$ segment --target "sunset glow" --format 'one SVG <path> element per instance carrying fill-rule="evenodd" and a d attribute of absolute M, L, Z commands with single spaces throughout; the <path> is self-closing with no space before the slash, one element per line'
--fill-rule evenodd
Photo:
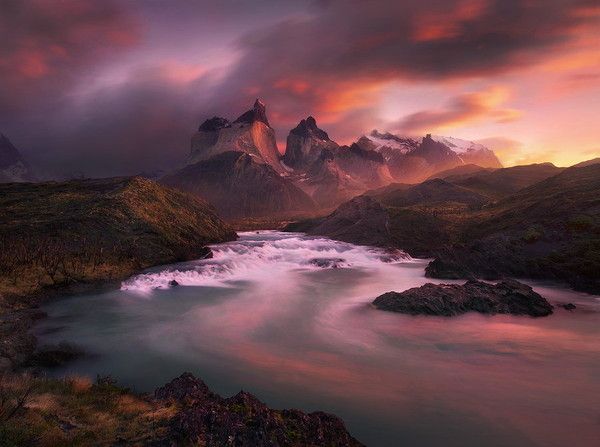
<path fill-rule="evenodd" d="M 447 134 L 471 140 L 493 142 L 501 160 L 507 167 L 518 163 L 549 161 L 559 165 L 568 165 L 600 155 L 596 122 L 600 111 L 600 9 L 592 1 L 574 0 L 560 2 L 472 0 L 410 2 L 382 1 L 377 6 L 371 2 L 280 2 L 264 1 L 251 5 L 240 2 L 173 2 L 166 11 L 154 2 L 15 2 L 3 7 L 0 77 L 5 88 L 0 96 L 0 113 L 4 129 L 34 162 L 44 165 L 50 174 L 67 169 L 105 175 L 136 172 L 141 154 L 145 170 L 175 164 L 186 156 L 190 134 L 204 117 L 219 114 L 229 116 L 259 96 L 267 103 L 279 141 L 284 141 L 288 131 L 307 115 L 316 116 L 336 142 L 350 143 L 373 128 L 411 135 Z M 87 119 L 75 125 L 72 117 L 84 115 Z"/>

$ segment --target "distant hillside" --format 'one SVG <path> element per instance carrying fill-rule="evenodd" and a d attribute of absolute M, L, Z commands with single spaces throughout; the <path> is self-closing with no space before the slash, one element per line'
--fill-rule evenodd
<path fill-rule="evenodd" d="M 469 210 L 481 208 L 487 201 L 486 197 L 464 188 L 452 184 L 440 179 L 435 179 L 416 185 L 396 185 L 378 189 L 344 203 L 333 212 L 325 217 L 310 219 L 290 224 L 286 227 L 286 231 L 301 231 L 309 234 L 320 235 L 359 244 L 401 248 L 416 256 L 428 256 L 450 242 L 458 221 L 462 220 Z"/>
<path fill-rule="evenodd" d="M 577 289 L 600 293 L 600 173 L 600 163 L 583 167 L 571 168 L 505 198 L 481 212 L 474 215 L 459 235 L 457 243 L 441 251 L 428 269 L 428 275 L 436 277 L 465 277 L 474 275 L 489 278 L 496 278 L 505 275 L 563 280 L 568 282 Z"/>
<path fill-rule="evenodd" d="M 599 164 L 600 162 L 600 157 L 598 157 L 593 159 L 592 159 L 581 162 L 576 164 L 570 167 L 583 167 L 595 164 Z"/>
<path fill-rule="evenodd" d="M 454 176 L 472 175 L 473 174 L 484 171 L 486 172 L 490 172 L 498 168 L 484 168 L 478 165 L 472 164 L 465 164 L 449 169 L 437 172 L 429 177 L 428 180 L 437 178 L 444 179 Z"/>
<path fill-rule="evenodd" d="M 447 175 L 444 178 L 446 181 L 469 189 L 494 199 L 503 197 L 546 179 L 562 172 L 563 168 L 557 167 L 550 163 L 542 163 L 491 170 L 482 170 L 470 173 Z"/>
<path fill-rule="evenodd" d="M 205 244 L 235 239 L 236 233 L 221 220 L 207 203 L 191 196 L 160 185 L 150 180 L 136 177 L 62 182 L 0 184 L 0 266 L 2 270 L 0 290 L 7 294 L 31 293 L 44 287 L 60 287 L 92 281 L 122 278 L 137 270 L 160 264 L 196 258 L 206 254 Z"/>
<path fill-rule="evenodd" d="M 547 164 L 503 169 L 483 174 L 490 175 L 500 171 L 500 176 L 487 183 L 486 195 L 449 182 L 450 178 L 431 180 L 415 186 L 398 185 L 380 189 L 346 203 L 327 216 L 294 223 L 287 226 L 288 231 L 302 231 L 355 243 L 401 248 L 416 256 L 437 257 L 426 270 L 429 276 L 444 278 L 480 277 L 494 279 L 508 276 L 564 280 L 577 289 L 600 293 L 600 164 L 593 164 L 585 167 L 562 169 Z M 506 191 L 518 184 L 529 183 L 525 174 L 544 176 L 550 171 L 559 171 L 556 174 L 507 196 Z M 508 186 L 499 180 L 506 179 Z"/>
<path fill-rule="evenodd" d="M 313 210 L 316 205 L 307 194 L 280 175 L 270 165 L 263 163 L 257 163 L 251 155 L 241 152 L 230 151 L 219 154 L 208 159 L 187 166 L 162 178 L 161 182 L 165 184 L 193 194 L 202 198 L 214 205 L 221 215 L 228 218 L 236 218 L 250 216 L 262 216 L 300 211 Z"/>
<path fill-rule="evenodd" d="M 476 208 L 480 207 L 488 201 L 486 197 L 468 189 L 451 183 L 441 179 L 433 179 L 408 188 L 400 188 L 393 190 L 388 190 L 382 193 L 372 193 L 370 194 L 386 206 L 403 207 L 418 205 L 423 206 L 430 206 L 449 203 L 462 204 L 469 208 Z"/>

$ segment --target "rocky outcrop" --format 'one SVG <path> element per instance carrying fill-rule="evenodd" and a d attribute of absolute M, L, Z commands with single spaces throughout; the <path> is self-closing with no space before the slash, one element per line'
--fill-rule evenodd
<path fill-rule="evenodd" d="M 286 178 L 280 175 L 268 164 L 256 162 L 256 158 L 244 152 L 229 151 L 187 166 L 163 178 L 160 182 L 198 196 L 213 204 L 220 214 L 227 218 L 235 218 L 253 216 L 263 216 L 314 210 L 314 203 L 308 195 Z"/>
<path fill-rule="evenodd" d="M 294 169 L 307 169 L 321 157 L 324 151 L 334 151 L 339 146 L 334 141 L 330 140 L 328 134 L 317 126 L 316 121 L 311 115 L 307 118 L 302 120 L 295 128 L 291 130 L 287 138 L 286 150 L 283 159 L 285 165 Z"/>
<path fill-rule="evenodd" d="M 244 113 L 233 122 L 221 117 L 213 117 L 200 125 L 196 134 L 192 137 L 190 159 L 191 164 L 208 159 L 224 152 L 233 151 L 244 152 L 250 155 L 258 163 L 268 164 L 277 172 L 281 173 L 285 171 L 280 162 L 280 154 L 277 147 L 274 129 L 270 127 L 267 117 L 265 104 L 257 98 L 254 104 L 253 108 Z"/>
<path fill-rule="evenodd" d="M 321 412 L 305 413 L 298 410 L 275 410 L 268 407 L 253 395 L 243 391 L 230 398 L 223 398 L 213 392 L 199 379 L 187 372 L 155 391 L 156 400 L 176 403 L 179 410 L 170 422 L 170 433 L 167 438 L 179 443 L 189 443 L 194 445 L 217 446 L 233 445 L 241 447 L 302 446 L 359 446 L 363 445 L 348 433 L 342 421 L 335 416 Z"/>
<path fill-rule="evenodd" d="M 546 316 L 552 314 L 552 305 L 530 287 L 515 280 L 506 280 L 494 285 L 474 280 L 469 280 L 464 285 L 436 284 L 429 283 L 419 287 L 409 289 L 403 292 L 389 292 L 377 297 L 372 303 L 378 309 L 414 315 L 453 316 L 473 311 L 485 314 L 501 314 L 524 315 L 535 317 Z"/>
<path fill-rule="evenodd" d="M 26 182 L 35 181 L 35 176 L 33 175 L 29 166 L 15 146 L 11 142 L 4 134 L 0 133 L 0 183 L 15 182 Z"/>

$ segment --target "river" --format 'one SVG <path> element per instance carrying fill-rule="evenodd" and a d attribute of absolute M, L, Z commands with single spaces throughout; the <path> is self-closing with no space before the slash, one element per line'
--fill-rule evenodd
<path fill-rule="evenodd" d="M 240 240 L 213 246 L 214 258 L 151 269 L 122 283 L 120 290 L 62 298 L 43 306 L 49 317 L 35 327 L 41 343 L 71 342 L 80 345 L 91 355 L 49 372 L 54 376 L 110 374 L 134 390 L 149 391 L 186 371 L 193 372 L 217 392 L 228 397 L 243 388 L 273 407 L 328 411 L 342 417 L 352 435 L 369 446 L 597 446 L 600 438 L 600 297 L 579 293 L 554 285 L 534 283 L 534 288 L 552 303 L 574 302 L 578 307 L 573 313 L 559 308 L 548 318 L 486 316 L 475 313 L 450 318 L 400 315 L 374 309 L 368 304 L 382 292 L 397 291 L 435 281 L 424 277 L 425 261 L 382 250 L 297 234 L 265 231 L 240 233 Z M 181 285 L 168 286 L 173 279 Z"/>

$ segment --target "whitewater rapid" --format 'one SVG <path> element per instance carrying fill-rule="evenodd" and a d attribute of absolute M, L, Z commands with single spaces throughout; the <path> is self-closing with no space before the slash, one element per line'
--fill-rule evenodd
<path fill-rule="evenodd" d="M 324 238 L 306 236 L 300 233 L 286 233 L 274 231 L 240 232 L 238 240 L 210 246 L 214 257 L 151 270 L 135 276 L 122 283 L 121 290 L 145 293 L 157 289 L 168 289 L 172 280 L 183 286 L 197 286 L 230 287 L 241 281 L 259 282 L 264 285 L 273 282 L 280 282 L 288 273 L 303 271 L 312 271 L 324 269 L 360 269 L 369 270 L 385 268 L 385 266 L 414 261 L 408 254 L 400 250 L 392 250 L 356 245 Z"/>

